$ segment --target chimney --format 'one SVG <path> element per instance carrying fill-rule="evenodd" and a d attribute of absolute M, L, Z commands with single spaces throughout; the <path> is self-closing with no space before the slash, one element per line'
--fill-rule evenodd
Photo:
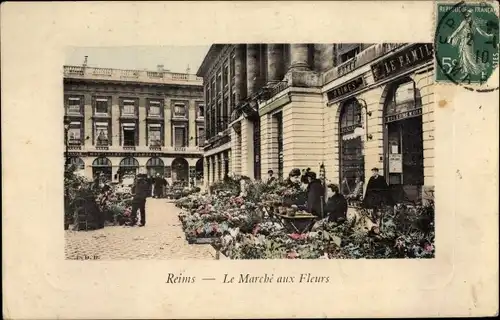
<path fill-rule="evenodd" d="M 88 57 L 89 56 L 84 56 L 84 58 L 83 67 L 87 67 Z"/>
<path fill-rule="evenodd" d="M 163 64 L 161 65 L 157 65 L 157 71 L 160 72 L 164 72 L 164 65 Z"/>

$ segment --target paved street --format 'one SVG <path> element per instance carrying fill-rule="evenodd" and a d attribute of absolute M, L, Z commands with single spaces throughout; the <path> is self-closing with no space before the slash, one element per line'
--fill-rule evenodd
<path fill-rule="evenodd" d="M 112 226 L 93 231 L 65 231 L 65 253 L 67 259 L 98 259 L 103 260 L 154 259 L 215 259 L 215 252 L 210 245 L 189 245 L 185 239 L 180 223 L 177 217 L 179 210 L 174 204 L 162 199 L 154 199 L 148 198 L 146 206 L 147 222 L 146 227 L 134 227 Z"/>

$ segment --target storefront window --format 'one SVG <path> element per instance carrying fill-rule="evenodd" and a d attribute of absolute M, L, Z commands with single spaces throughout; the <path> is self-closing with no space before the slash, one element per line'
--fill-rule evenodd
<path fill-rule="evenodd" d="M 386 176 L 393 192 L 393 195 L 398 202 L 405 201 L 415 202 L 420 200 L 421 196 L 421 188 L 424 182 L 423 161 L 423 147 L 422 114 L 421 101 L 420 94 L 412 80 L 408 79 L 397 84 L 390 88 L 384 108 L 384 115 L 386 147 L 385 167 L 387 172 Z"/>

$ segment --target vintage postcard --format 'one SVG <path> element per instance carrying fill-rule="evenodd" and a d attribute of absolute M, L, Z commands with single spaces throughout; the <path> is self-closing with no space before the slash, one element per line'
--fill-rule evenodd
<path fill-rule="evenodd" d="M 2 93 L 3 159 L 4 317 L 8 319 L 143 318 L 215 318 L 489 316 L 498 315 L 498 204 L 499 6 L 494 1 L 232 2 L 8 3 L 2 7 Z"/>

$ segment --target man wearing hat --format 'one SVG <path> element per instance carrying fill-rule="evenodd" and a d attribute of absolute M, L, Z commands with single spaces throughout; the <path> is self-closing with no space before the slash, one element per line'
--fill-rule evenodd
<path fill-rule="evenodd" d="M 141 220 L 141 224 L 138 226 L 145 226 L 146 222 L 146 210 L 145 212 L 146 199 L 149 193 L 149 185 L 147 181 L 147 175 L 142 173 L 137 175 L 136 181 L 132 189 L 133 198 L 132 203 L 132 209 L 130 221 L 130 226 L 136 225 L 137 221 L 137 210 L 140 210 Z"/>
<path fill-rule="evenodd" d="M 365 196 L 363 199 L 363 206 L 368 209 L 373 209 L 373 216 L 374 220 L 380 220 L 380 216 L 379 209 L 385 205 L 389 206 L 393 206 L 394 204 L 390 191 L 389 187 L 385 180 L 383 176 L 379 175 L 379 171 L 376 167 L 372 169 L 372 176 L 369 180 L 367 186 Z"/>

